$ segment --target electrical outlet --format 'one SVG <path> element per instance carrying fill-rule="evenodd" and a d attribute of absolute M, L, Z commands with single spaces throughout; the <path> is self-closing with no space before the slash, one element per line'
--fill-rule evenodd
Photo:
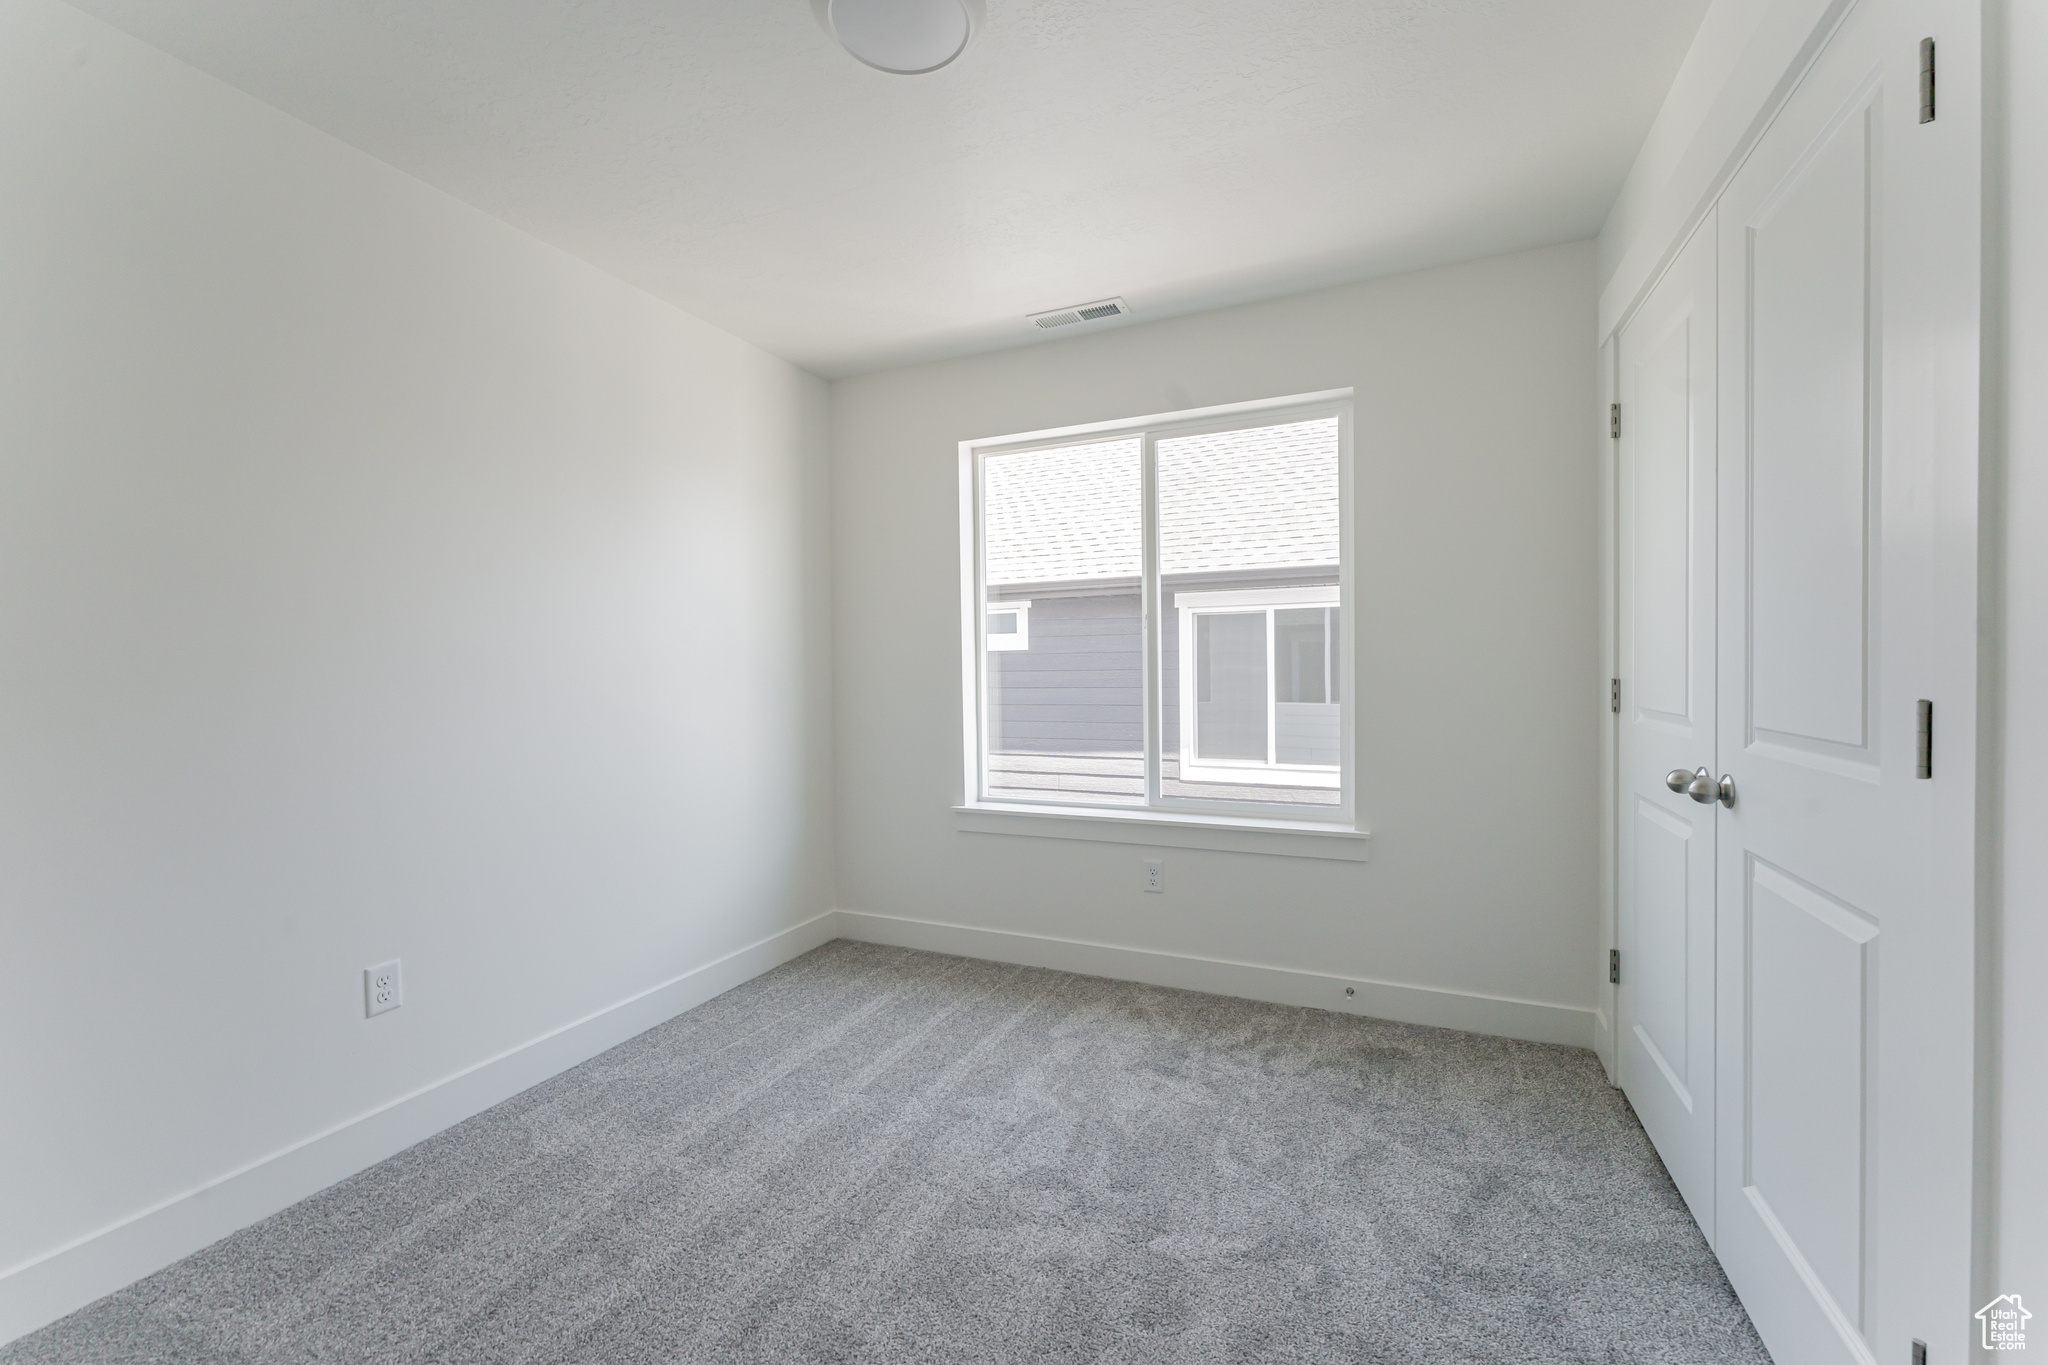
<path fill-rule="evenodd" d="M 364 973 L 366 1016 L 374 1016 L 402 1006 L 403 1000 L 401 960 L 394 960 L 367 968 Z"/>
<path fill-rule="evenodd" d="M 1164 867 L 1163 860 L 1145 860 L 1143 890 L 1148 893 L 1164 893 Z"/>

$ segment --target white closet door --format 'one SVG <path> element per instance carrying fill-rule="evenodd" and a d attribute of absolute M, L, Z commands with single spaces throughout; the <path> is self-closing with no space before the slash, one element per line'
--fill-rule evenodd
<path fill-rule="evenodd" d="M 1617 842 L 1620 975 L 1617 997 L 1619 1080 L 1697 1221 L 1712 1241 L 1715 1215 L 1715 804 L 1694 801 L 1666 779 L 1714 763 L 1716 723 L 1716 242 L 1710 218 L 1618 337 L 1620 550 L 1620 654 L 1623 679 L 1618 755 L 1621 808 Z"/>
<path fill-rule="evenodd" d="M 1715 1248 L 1769 1348 L 1784 1363 L 1908 1362 L 1912 1336 L 1940 1344 L 1932 1360 L 1963 1361 L 1967 1283 L 1940 1309 L 1925 1307 L 1923 1277 L 1968 1276 L 1969 886 L 1946 903 L 1932 871 L 1931 782 L 1916 779 L 1916 700 L 1934 686 L 1925 664 L 1956 623 L 1941 621 L 1928 590 L 1929 546 L 1945 534 L 1930 472 L 1975 450 L 1943 449 L 1913 414 L 1940 397 L 1904 355 L 1945 344 L 1910 297 L 1925 278 L 1954 279 L 1942 252 L 1972 253 L 1976 173 L 1950 175 L 1924 153 L 1945 130 L 1919 122 L 1919 42 L 1949 5 L 1910 0 L 1859 0 L 1721 198 L 1720 763 L 1736 793 L 1720 820 L 1718 851 L 1720 1110 Z M 1959 1222 L 1881 1233 L 1879 1200 L 1915 1206 L 1960 1166 Z M 1957 242 L 1900 232 L 1902 205 L 1949 200 L 1964 231 Z M 1967 786 L 1970 713 L 1950 696 L 1941 708 L 1959 723 L 1941 757 Z M 1925 1170 L 1886 1160 L 1896 1134 L 1934 1160 Z M 1967 335 L 1965 403 L 1974 406 L 1975 324 Z M 1941 116 L 1974 119 L 1967 95 Z M 1964 1139 L 1928 1143 L 1915 1127 Z"/>

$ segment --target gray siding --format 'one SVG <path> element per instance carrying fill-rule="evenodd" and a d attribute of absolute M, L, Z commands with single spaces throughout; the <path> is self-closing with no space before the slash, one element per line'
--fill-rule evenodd
<path fill-rule="evenodd" d="M 1035 752 L 1143 754 L 1143 721 L 1140 594 L 1129 590 L 1090 596 L 1032 598 L 1028 650 L 988 653 L 991 748 L 1000 752 Z"/>
<path fill-rule="evenodd" d="M 987 653 L 992 752 L 1143 755 L 1143 722 L 1140 596 L 1134 588 L 1122 587 L 1095 594 L 1061 596 L 1016 589 L 1003 594 L 1031 602 L 1028 649 Z M 1163 752 L 1171 759 L 1179 749 L 1178 630 L 1170 610 L 1162 634 Z M 1274 581 L 1272 574 L 1190 576 L 1168 582 L 1166 592 L 1254 587 Z M 1334 573 L 1289 574 L 1289 584 L 1330 583 Z"/>
<path fill-rule="evenodd" d="M 989 698 L 993 752 L 1143 755 L 1141 623 L 1138 592 L 1122 591 L 1090 596 L 1042 597 L 1032 599 L 1029 650 L 989 653 Z M 1168 629 L 1163 640 L 1165 748 L 1170 754 L 1178 749 L 1178 632 Z"/>
<path fill-rule="evenodd" d="M 1129 802 L 1143 798 L 1142 638 L 1138 591 L 1127 587 L 1088 595 L 1058 596 L 1021 590 L 1008 595 L 1031 602 L 1028 649 L 987 653 L 990 721 L 989 791 L 992 796 L 1089 802 Z M 1185 785 L 1179 782 L 1178 630 L 1170 611 L 1162 639 L 1163 793 L 1216 800 L 1332 806 L 1340 799 L 1336 790 L 1263 786 Z M 1314 731 L 1328 724 L 1321 707 L 1287 705 L 1281 729 L 1291 748 L 1321 744 Z M 1256 586 L 1271 579 L 1215 576 L 1169 584 L 1166 591 Z M 1291 578 L 1294 583 L 1319 581 L 1311 575 Z"/>

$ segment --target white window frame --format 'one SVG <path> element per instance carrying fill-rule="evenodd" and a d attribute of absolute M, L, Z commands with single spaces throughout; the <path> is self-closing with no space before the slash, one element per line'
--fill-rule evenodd
<path fill-rule="evenodd" d="M 960 442 L 963 726 L 963 794 L 957 810 L 978 815 L 1001 813 L 1057 817 L 1030 831 L 1075 838 L 1074 828 L 1094 822 L 1201 830 L 1240 830 L 1356 836 L 1355 851 L 1313 839 L 1295 849 L 1276 839 L 1267 851 L 1362 859 L 1365 835 L 1357 814 L 1356 667 L 1353 631 L 1356 552 L 1353 482 L 1352 389 L 1344 389 Z M 1160 685 L 1165 607 L 1159 579 L 1156 446 L 1161 439 L 1287 424 L 1327 417 L 1337 418 L 1339 451 L 1339 567 L 1334 603 L 1337 611 L 1341 764 L 1335 784 L 1340 801 L 1321 808 L 1286 802 L 1220 801 L 1162 795 L 1163 711 Z M 1140 440 L 1143 532 L 1141 584 L 1145 774 L 1143 801 L 1114 804 L 988 796 L 984 728 L 988 710 L 987 611 L 1012 605 L 989 602 L 982 551 L 983 464 L 988 455 L 1132 438 Z M 1255 782 L 1235 769 L 1221 779 L 1239 785 L 1325 786 L 1324 781 Z M 1265 602 L 1278 602 L 1284 592 L 1251 590 Z M 1103 834 L 1120 839 L 1150 835 Z"/>
<path fill-rule="evenodd" d="M 989 633 L 984 636 L 988 650 L 1000 652 L 1029 651 L 1029 615 L 1032 602 L 1025 601 L 1004 601 L 988 604 L 984 616 L 1015 613 L 1017 628 L 1014 633 Z"/>
<path fill-rule="evenodd" d="M 1308 788 L 1341 788 L 1342 766 L 1283 764 L 1278 761 L 1275 611 L 1310 606 L 1338 608 L 1338 634 L 1342 633 L 1342 610 L 1338 585 L 1287 588 L 1177 592 L 1172 599 L 1178 622 L 1179 682 L 1179 776 L 1185 781 Z M 1265 622 L 1267 759 L 1263 760 L 1198 760 L 1199 734 L 1196 700 L 1196 616 L 1207 614 L 1262 614 Z M 1338 674 L 1341 716 L 1343 669 Z"/>

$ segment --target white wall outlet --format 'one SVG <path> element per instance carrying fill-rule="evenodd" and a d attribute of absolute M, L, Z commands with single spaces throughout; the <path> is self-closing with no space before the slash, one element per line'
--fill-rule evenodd
<path fill-rule="evenodd" d="M 1145 860 L 1143 890 L 1148 893 L 1164 893 L 1164 865 L 1162 859 Z"/>
<path fill-rule="evenodd" d="M 401 960 L 394 960 L 367 968 L 364 973 L 366 1016 L 374 1016 L 402 1006 L 403 1001 L 402 974 Z"/>

